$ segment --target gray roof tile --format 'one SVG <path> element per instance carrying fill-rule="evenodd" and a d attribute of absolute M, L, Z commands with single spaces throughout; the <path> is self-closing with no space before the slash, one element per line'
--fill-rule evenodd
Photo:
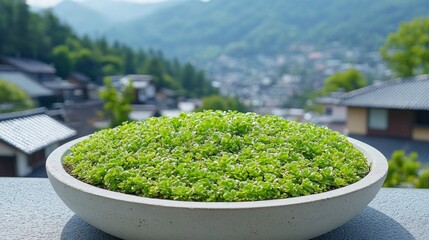
<path fill-rule="evenodd" d="M 30 154 L 47 146 L 55 142 L 64 140 L 76 135 L 76 131 L 68 127 L 45 114 L 35 114 L 37 115 L 18 116 L 14 118 L 0 118 L 0 140 L 27 154 Z"/>
<path fill-rule="evenodd" d="M 78 72 L 72 72 L 71 74 L 70 72 L 70 77 L 74 78 L 80 82 L 83 83 L 90 83 L 91 79 L 86 75 L 82 73 Z"/>
<path fill-rule="evenodd" d="M 0 71 L 0 79 L 3 79 L 16 85 L 22 89 L 29 95 L 32 97 L 49 96 L 53 95 L 53 92 L 33 79 L 22 73 L 13 71 Z"/>
<path fill-rule="evenodd" d="M 33 73 L 55 74 L 56 71 L 55 68 L 51 65 L 32 59 L 20 58 L 16 58 L 6 57 L 8 58 L 4 58 L 6 62 L 26 72 Z"/>
<path fill-rule="evenodd" d="M 324 96 L 316 98 L 316 102 L 319 104 L 332 104 L 336 105 L 337 104 L 340 102 L 341 96 L 345 94 L 344 92 L 332 92 Z"/>
<path fill-rule="evenodd" d="M 370 108 L 406 109 L 421 110 L 429 110 L 429 75 L 416 76 L 416 77 L 401 79 L 395 79 L 366 87 L 347 93 L 341 96 L 340 105 L 355 107 Z"/>

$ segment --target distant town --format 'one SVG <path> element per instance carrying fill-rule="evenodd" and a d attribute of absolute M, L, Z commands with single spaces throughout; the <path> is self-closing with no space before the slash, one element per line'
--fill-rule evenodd
<path fill-rule="evenodd" d="M 288 108 L 302 108 L 308 103 L 298 99 L 307 94 L 321 89 L 326 78 L 336 72 L 354 68 L 366 75 L 371 83 L 386 80 L 392 77 L 392 73 L 382 60 L 378 52 L 365 52 L 360 49 L 349 49 L 334 41 L 328 48 L 321 49 L 308 45 L 301 45 L 291 46 L 288 52 L 281 55 L 271 56 L 259 55 L 253 58 L 238 58 L 226 55 L 222 55 L 213 61 L 206 63 L 204 67 L 214 86 L 219 87 L 222 94 L 237 97 L 248 106 L 252 107 L 256 111 L 273 114 L 279 109 Z"/>

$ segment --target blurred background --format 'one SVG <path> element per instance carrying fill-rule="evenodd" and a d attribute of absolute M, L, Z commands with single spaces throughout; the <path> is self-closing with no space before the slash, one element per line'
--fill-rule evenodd
<path fill-rule="evenodd" d="M 175 116 L 183 112 L 201 111 L 205 109 L 231 110 L 276 115 L 289 120 L 319 124 L 373 145 L 390 159 L 390 172 L 385 186 L 429 187 L 429 172 L 425 166 L 429 161 L 429 94 L 429 36 L 429 5 L 426 0 L 320 0 L 316 1 L 302 0 L 91 0 L 0 0 L 0 176 L 46 176 L 44 162 L 48 154 L 63 142 L 129 121 L 144 120 L 149 117 Z"/>

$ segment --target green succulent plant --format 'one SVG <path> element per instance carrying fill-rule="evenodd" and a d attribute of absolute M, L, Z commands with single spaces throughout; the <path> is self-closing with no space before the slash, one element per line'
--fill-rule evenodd
<path fill-rule="evenodd" d="M 363 154 L 350 143 L 345 136 L 326 128 L 311 124 L 303 124 L 268 115 L 264 116 L 253 113 L 244 113 L 216 111 L 206 111 L 197 113 L 183 113 L 176 117 L 149 118 L 145 121 L 126 123 L 114 128 L 100 131 L 73 146 L 70 153 L 64 158 L 64 166 L 70 174 L 87 183 L 110 190 L 152 198 L 188 201 L 227 202 L 250 201 L 295 197 L 324 192 L 351 184 L 360 180 L 369 172 L 369 166 Z"/>

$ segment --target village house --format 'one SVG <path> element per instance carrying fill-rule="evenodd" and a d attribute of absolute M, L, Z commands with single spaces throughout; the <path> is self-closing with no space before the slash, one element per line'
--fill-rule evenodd
<path fill-rule="evenodd" d="M 2 59 L 3 63 L 7 64 L 13 67 L 17 70 L 25 74 L 38 81 L 38 82 L 51 81 L 56 79 L 56 70 L 53 65 L 47 64 L 37 60 L 24 58 L 19 58 L 5 57 Z"/>
<path fill-rule="evenodd" d="M 384 153 L 387 157 L 395 150 L 417 151 L 420 155 L 422 162 L 429 162 L 429 121 L 429 75 L 422 75 L 414 77 L 401 79 L 396 79 L 379 83 L 350 92 L 340 96 L 338 104 L 347 107 L 347 128 L 349 135 L 368 143 L 374 146 Z"/>
<path fill-rule="evenodd" d="M 0 78 L 4 79 L 17 85 L 25 91 L 32 97 L 36 97 L 36 102 L 38 106 L 51 108 L 54 103 L 63 103 L 80 102 L 97 98 L 94 96 L 98 95 L 97 86 L 91 83 L 89 78 L 81 73 L 73 72 L 70 75 L 66 80 L 62 79 L 56 75 L 56 69 L 51 65 L 33 59 L 5 57 L 1 60 L 4 64 L 0 65 Z M 39 94 L 45 94 L 42 96 Z"/>
<path fill-rule="evenodd" d="M 10 66 L 4 65 L 0 65 L 0 79 L 4 80 L 10 83 L 14 84 L 20 88 L 30 96 L 37 106 L 42 106 L 46 107 L 56 100 L 54 92 L 34 79 L 23 73 Z"/>
<path fill-rule="evenodd" d="M 68 82 L 74 85 L 74 95 L 76 100 L 84 101 L 92 99 L 97 99 L 98 97 L 98 88 L 99 86 L 92 82 L 90 78 L 86 75 L 82 73 L 78 72 L 71 72 L 67 78 L 66 79 Z"/>
<path fill-rule="evenodd" d="M 76 131 L 68 127 L 62 123 L 54 119 L 46 114 L 46 109 L 41 108 L 26 111 L 3 114 L 0 114 L 0 177 L 5 176 L 25 176 L 32 173 L 32 171 L 39 168 L 43 168 L 47 156 L 63 142 L 71 138 L 76 135 Z"/>
<path fill-rule="evenodd" d="M 65 103 L 74 102 L 80 99 L 80 95 L 76 96 L 76 86 L 67 81 L 57 78 L 58 79 L 48 81 L 44 81 L 42 84 L 53 92 L 55 96 L 55 102 L 58 103 Z"/>
<path fill-rule="evenodd" d="M 132 85 L 135 90 L 135 98 L 134 103 L 139 104 L 143 104 L 154 103 L 156 95 L 156 88 L 152 80 L 153 80 L 151 75 L 141 75 L 134 74 L 130 75 L 126 75 L 119 79 L 119 81 L 121 89 L 123 89 L 132 82 Z"/>
<path fill-rule="evenodd" d="M 312 122 L 317 124 L 326 126 L 331 129 L 344 133 L 346 132 L 347 108 L 346 106 L 339 105 L 340 98 L 344 93 L 344 91 L 339 91 L 337 92 L 332 92 L 322 97 L 317 98 L 316 101 L 319 105 L 320 103 L 323 107 L 323 113 L 315 117 Z"/>

